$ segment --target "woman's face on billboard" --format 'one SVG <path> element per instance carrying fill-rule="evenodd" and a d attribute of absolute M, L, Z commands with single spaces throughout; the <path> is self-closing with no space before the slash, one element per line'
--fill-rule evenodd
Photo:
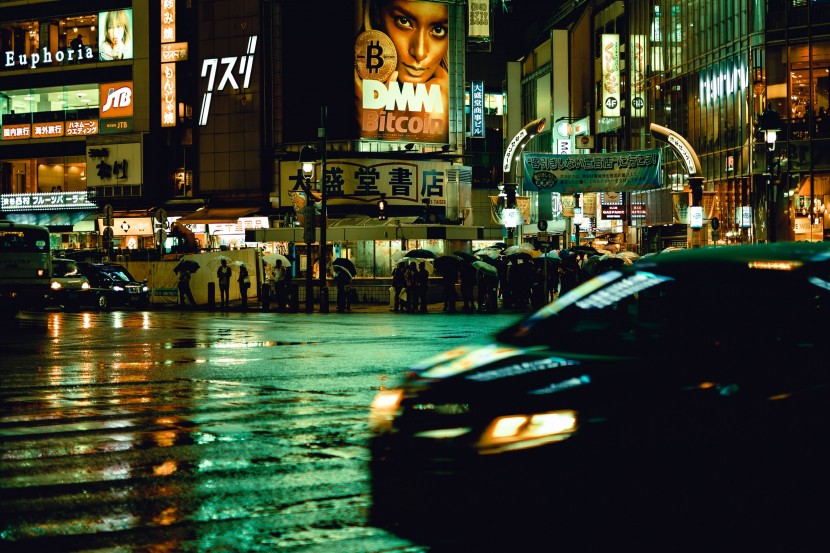
<path fill-rule="evenodd" d="M 396 48 L 398 57 L 398 80 L 402 82 L 424 83 L 432 78 L 439 69 L 448 48 L 448 9 L 446 4 L 406 0 L 392 0 L 382 9 L 381 18 L 385 33 L 390 37 Z"/>
<path fill-rule="evenodd" d="M 113 44 L 118 44 L 123 42 L 124 38 L 125 30 L 123 26 L 118 22 L 114 21 L 109 21 L 106 28 L 107 36 L 108 40 Z"/>

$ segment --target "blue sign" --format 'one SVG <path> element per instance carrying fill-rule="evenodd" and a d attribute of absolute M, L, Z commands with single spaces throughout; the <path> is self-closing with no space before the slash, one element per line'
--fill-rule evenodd
<path fill-rule="evenodd" d="M 485 137 L 484 99 L 484 83 L 480 81 L 473 81 L 471 84 L 471 137 Z"/>

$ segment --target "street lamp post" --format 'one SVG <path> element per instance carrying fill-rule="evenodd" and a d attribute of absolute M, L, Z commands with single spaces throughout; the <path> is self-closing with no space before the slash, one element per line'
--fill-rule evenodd
<path fill-rule="evenodd" d="M 511 209 L 515 209 L 515 192 L 518 188 L 518 184 L 514 183 L 515 167 L 514 160 L 529 141 L 544 130 L 546 123 L 546 118 L 542 117 L 530 122 L 521 129 L 512 139 L 508 144 L 503 159 L 504 187 L 508 200 L 505 207 Z M 507 233 L 506 242 L 508 246 L 514 245 L 514 226 L 507 226 Z M 513 206 L 510 201 L 511 193 L 513 200 Z"/>
<path fill-rule="evenodd" d="M 329 292 L 327 284 L 327 202 L 326 179 L 327 145 L 326 129 L 327 123 L 327 106 L 321 106 L 321 125 L 318 129 L 318 136 L 321 142 L 320 148 L 321 164 L 320 186 L 321 196 L 320 239 L 320 259 L 319 268 L 320 290 L 320 313 L 329 313 Z"/>
<path fill-rule="evenodd" d="M 766 108 L 759 118 L 757 129 L 763 133 L 764 141 L 767 147 L 766 156 L 766 176 L 767 180 L 766 184 L 767 208 L 767 237 L 769 242 L 777 242 L 776 216 L 776 201 L 777 193 L 775 179 L 775 150 L 777 138 L 777 133 L 781 130 L 782 126 L 780 117 L 777 111 L 768 103 Z"/>
<path fill-rule="evenodd" d="M 299 163 L 301 167 L 302 177 L 302 184 L 303 190 L 306 196 L 306 202 L 304 210 L 305 223 L 304 226 L 304 240 L 306 244 L 307 263 L 306 270 L 306 313 L 312 313 L 314 308 L 313 287 L 313 263 L 312 246 L 315 240 L 315 228 L 314 219 L 315 215 L 314 198 L 311 185 L 313 176 L 315 152 L 310 146 L 304 146 L 300 152 Z"/>

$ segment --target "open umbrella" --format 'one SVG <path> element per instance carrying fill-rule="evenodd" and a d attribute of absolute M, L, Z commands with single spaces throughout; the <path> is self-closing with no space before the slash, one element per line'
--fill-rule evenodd
<path fill-rule="evenodd" d="M 575 245 L 571 246 L 570 250 L 574 252 L 586 252 L 590 255 L 592 254 L 597 255 L 599 254 L 598 250 L 592 246 L 582 245 Z"/>
<path fill-rule="evenodd" d="M 344 268 L 349 271 L 353 278 L 357 273 L 356 267 L 350 259 L 346 258 L 335 258 L 332 262 L 332 268 L 340 267 Z"/>
<path fill-rule="evenodd" d="M 473 253 L 479 259 L 486 257 L 495 259 L 500 257 L 502 251 L 492 248 L 483 248 Z"/>
<path fill-rule="evenodd" d="M 332 270 L 335 281 L 342 281 L 349 282 L 354 278 L 355 274 L 349 270 L 349 268 L 343 265 L 338 265 L 332 264 Z"/>
<path fill-rule="evenodd" d="M 471 263 L 480 260 L 476 256 L 470 253 L 463 251 L 457 251 L 453 254 L 462 261 L 469 262 Z"/>
<path fill-rule="evenodd" d="M 442 275 L 449 276 L 453 274 L 457 275 L 461 261 L 458 257 L 450 255 L 442 255 L 436 259 L 433 263 L 434 268 Z"/>
<path fill-rule="evenodd" d="M 408 251 L 404 257 L 411 259 L 436 259 L 437 255 L 433 252 L 425 249 L 415 249 Z"/>
<path fill-rule="evenodd" d="M 184 269 L 191 273 L 195 273 L 200 267 L 200 266 L 196 261 L 187 259 L 182 259 L 173 270 L 175 274 L 178 273 L 180 269 Z"/>
<path fill-rule="evenodd" d="M 263 254 L 262 260 L 270 264 L 275 264 L 277 260 L 281 260 L 283 267 L 291 267 L 291 261 L 285 256 L 275 252 Z"/>
<path fill-rule="evenodd" d="M 484 261 L 480 260 L 472 263 L 472 265 L 479 271 L 489 276 L 498 276 L 498 269 L 494 266 Z"/>
<path fill-rule="evenodd" d="M 402 264 L 407 268 L 411 262 L 415 263 L 417 268 L 422 261 L 425 265 L 425 267 L 429 274 L 432 275 L 434 267 L 433 265 L 434 261 L 433 259 L 418 258 L 414 258 L 404 257 L 397 263 Z"/>

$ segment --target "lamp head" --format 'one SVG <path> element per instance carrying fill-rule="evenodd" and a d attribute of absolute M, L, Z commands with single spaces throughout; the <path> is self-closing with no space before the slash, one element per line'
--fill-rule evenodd
<path fill-rule="evenodd" d="M 311 147 L 307 145 L 300 150 L 299 163 L 305 178 L 312 178 L 314 171 L 314 162 L 316 158 L 316 151 Z"/>
<path fill-rule="evenodd" d="M 782 124 L 780 116 L 776 110 L 774 110 L 769 102 L 766 108 L 759 118 L 757 129 L 763 133 L 765 142 L 766 142 L 769 150 L 774 150 L 777 137 L 777 132 L 782 129 Z"/>

